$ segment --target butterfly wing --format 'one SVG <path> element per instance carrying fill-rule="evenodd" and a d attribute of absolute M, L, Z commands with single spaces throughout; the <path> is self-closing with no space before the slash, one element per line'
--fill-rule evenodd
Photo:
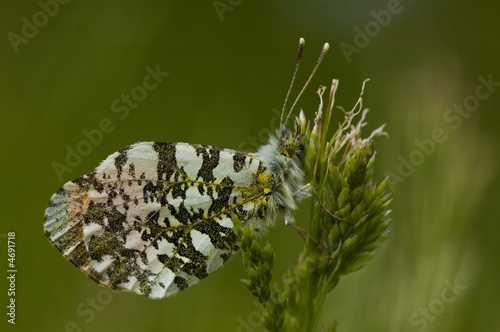
<path fill-rule="evenodd" d="M 270 195 L 276 185 L 273 176 L 254 155 L 214 147 L 181 143 L 160 143 L 144 142 L 132 145 L 111 155 L 93 172 L 66 183 L 52 196 L 45 214 L 45 232 L 53 244 L 66 258 L 100 284 L 115 289 L 130 291 L 154 298 L 166 297 L 197 283 L 226 262 L 239 249 L 239 242 L 230 216 L 236 215 L 244 223 L 262 224 L 268 214 Z"/>

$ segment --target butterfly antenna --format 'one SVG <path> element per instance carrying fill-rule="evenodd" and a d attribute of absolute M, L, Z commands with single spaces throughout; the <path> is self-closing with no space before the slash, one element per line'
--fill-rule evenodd
<path fill-rule="evenodd" d="M 316 65 L 301 91 L 295 100 L 286 118 L 284 123 L 286 124 L 295 106 L 303 93 L 311 80 L 313 77 L 318 68 L 326 54 L 329 49 L 329 44 L 325 43 L 317 61 Z"/>
<path fill-rule="evenodd" d="M 283 125 L 283 114 L 284 114 L 288 98 L 294 83 L 295 78 L 299 67 L 300 62 L 302 57 L 303 51 L 305 44 L 305 40 L 302 38 L 300 38 L 299 43 L 299 47 L 298 51 L 297 60 L 294 73 L 292 79 L 290 86 L 287 93 L 281 113 L 280 124 Z"/>

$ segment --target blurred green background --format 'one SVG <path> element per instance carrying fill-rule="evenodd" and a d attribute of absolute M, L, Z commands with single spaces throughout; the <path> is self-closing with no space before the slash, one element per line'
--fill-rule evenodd
<path fill-rule="evenodd" d="M 500 87 L 497 82 L 478 89 L 480 76 L 500 83 L 499 2 L 485 1 L 460 3 L 449 1 L 320 1 L 258 2 L 227 0 L 194 4 L 168 1 L 67 1 L 1 1 L 0 83 L 1 219 L 0 238 L 2 276 L 7 274 L 7 232 L 15 230 L 17 252 L 16 325 L 7 324 L 8 285 L 5 276 L 0 284 L 2 331 L 261 331 L 254 299 L 238 279 L 245 276 L 239 255 L 203 282 L 170 299 L 154 301 L 136 295 L 104 290 L 68 263 L 46 239 L 42 229 L 44 211 L 51 195 L 65 182 L 89 172 L 111 153 L 137 141 L 179 141 L 254 151 L 277 121 L 274 109 L 280 109 L 293 71 L 299 36 L 306 39 L 306 49 L 293 96 L 308 76 L 325 41 L 331 45 L 329 54 L 299 104 L 310 120 L 319 106 L 315 88 L 340 78 L 336 104 L 350 110 L 358 96 L 363 79 L 371 78 L 365 91 L 365 106 L 371 109 L 366 133 L 384 123 L 391 138 L 377 138 L 377 178 L 391 175 L 393 192 L 392 235 L 366 268 L 342 279 L 325 304 L 322 320 L 325 324 L 338 317 L 340 331 L 500 331 L 499 314 L 499 173 L 498 162 Z M 303 241 L 279 220 L 267 236 L 277 253 L 274 277 L 278 282 L 289 263 L 294 263 Z M 140 89 L 148 67 L 170 73 L 150 90 Z M 108 123 L 102 138 L 89 145 L 84 134 L 100 127 L 104 118 Z M 67 165 L 67 149 L 79 147 L 87 154 Z M 434 129 L 444 130 L 446 142 L 429 144 Z M 121 95 L 134 92 L 137 101 L 125 110 Z M 297 216 L 299 226 L 307 227 L 307 201 Z M 426 142 L 423 153 L 417 142 Z"/>

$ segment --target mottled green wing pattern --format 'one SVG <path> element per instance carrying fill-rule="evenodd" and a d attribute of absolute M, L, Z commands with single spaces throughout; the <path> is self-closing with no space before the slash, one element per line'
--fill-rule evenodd
<path fill-rule="evenodd" d="M 66 258 L 100 284 L 115 289 L 130 291 L 154 298 L 166 297 L 195 284 L 221 266 L 239 249 L 239 243 L 231 218 L 234 214 L 245 224 L 253 223 L 257 229 L 264 227 L 272 206 L 272 193 L 276 186 L 276 181 L 269 169 L 254 155 L 214 147 L 181 143 L 160 143 L 144 142 L 132 145 L 109 156 L 95 171 L 67 183 L 53 195 L 45 214 L 45 232 L 53 244 Z"/>

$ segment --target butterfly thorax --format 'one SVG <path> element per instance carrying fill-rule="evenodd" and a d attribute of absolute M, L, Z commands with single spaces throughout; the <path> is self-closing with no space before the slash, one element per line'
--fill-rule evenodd
<path fill-rule="evenodd" d="M 276 181 L 276 185 L 275 189 L 271 194 L 272 206 L 276 212 L 285 214 L 287 222 L 293 222 L 293 213 L 296 208 L 296 202 L 306 196 L 305 192 L 301 190 L 303 184 L 304 174 L 300 167 L 300 159 L 303 154 L 303 146 L 298 135 L 294 136 L 286 127 L 282 126 L 275 134 L 270 136 L 268 144 L 260 147 L 256 155 L 263 160 L 265 167 L 270 169 Z"/>

